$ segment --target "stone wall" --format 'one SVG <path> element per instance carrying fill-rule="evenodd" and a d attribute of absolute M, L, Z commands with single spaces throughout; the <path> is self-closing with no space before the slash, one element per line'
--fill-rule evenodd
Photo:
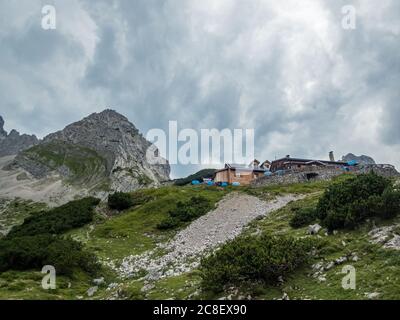
<path fill-rule="evenodd" d="M 396 177 L 400 177 L 400 173 L 396 170 L 394 166 L 390 165 L 376 164 L 378 165 L 367 165 L 363 167 L 362 167 L 356 172 L 360 174 L 367 173 L 374 171 L 376 174 L 389 178 Z"/>
<path fill-rule="evenodd" d="M 287 184 L 300 183 L 309 181 L 328 180 L 334 177 L 344 173 L 343 169 L 329 168 L 317 168 L 312 170 L 296 171 L 287 171 L 282 174 L 274 174 L 271 176 L 265 176 L 255 180 L 252 182 L 252 186 L 261 186 L 281 184 Z"/>
<path fill-rule="evenodd" d="M 271 176 L 264 176 L 253 181 L 251 185 L 256 187 L 281 184 L 283 185 L 297 183 L 301 183 L 309 181 L 314 181 L 329 180 L 337 176 L 350 173 L 357 174 L 361 174 L 368 173 L 373 171 L 379 175 L 386 177 L 399 177 L 400 175 L 393 166 L 387 165 L 367 165 L 360 167 L 350 167 L 348 172 L 342 169 L 344 168 L 325 168 L 321 167 L 317 168 L 310 168 L 299 171 L 291 170 L 293 171 L 287 171 L 282 174 L 274 174 Z"/>

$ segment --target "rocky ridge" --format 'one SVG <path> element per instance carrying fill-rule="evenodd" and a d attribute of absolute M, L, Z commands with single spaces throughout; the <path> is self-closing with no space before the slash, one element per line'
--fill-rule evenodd
<path fill-rule="evenodd" d="M 4 139 L 7 135 L 7 133 L 4 129 L 4 121 L 2 117 L 0 115 L 0 140 Z"/>
<path fill-rule="evenodd" d="M 48 135 L 42 141 L 34 140 L 19 151 L 14 159 L 3 158 L 6 164 L 2 166 L 0 176 L 5 175 L 1 190 L 5 194 L 17 193 L 20 189 L 22 198 L 30 198 L 31 193 L 39 193 L 42 189 L 53 198 L 56 193 L 58 198 L 62 193 L 67 197 L 67 192 L 71 193 L 71 188 L 81 195 L 93 194 L 102 198 L 107 192 L 118 191 L 128 192 L 140 188 L 156 186 L 169 179 L 170 167 L 167 161 L 158 157 L 158 150 L 140 134 L 138 130 L 127 118 L 113 110 L 108 109 L 98 113 L 94 113 L 79 121 L 69 125 L 62 130 Z M 54 187 L 55 181 L 60 181 L 59 189 Z M 28 192 L 34 184 L 34 192 Z M 1 144 L 10 137 L 0 140 Z M 4 137 L 4 133 L 0 131 L 0 135 Z M 47 199 L 34 199 L 38 201 Z"/>
<path fill-rule="evenodd" d="M 0 115 L 0 157 L 3 157 L 17 154 L 21 151 L 25 150 L 39 143 L 39 141 L 35 135 L 20 134 L 17 130 L 13 130 L 8 134 L 4 129 L 4 120 Z"/>
<path fill-rule="evenodd" d="M 342 157 L 342 161 L 348 162 L 351 161 L 356 161 L 360 164 L 365 165 L 374 165 L 376 164 L 375 160 L 371 157 L 365 155 L 357 156 L 351 153 L 348 154 Z"/>

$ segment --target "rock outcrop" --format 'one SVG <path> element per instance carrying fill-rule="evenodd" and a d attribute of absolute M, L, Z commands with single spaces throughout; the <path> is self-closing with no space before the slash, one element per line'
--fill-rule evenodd
<path fill-rule="evenodd" d="M 21 151 L 25 150 L 39 143 L 39 141 L 35 135 L 28 135 L 24 134 L 20 135 L 19 131 L 13 130 L 8 134 L 4 129 L 4 120 L 0 115 L 0 157 L 8 156 L 17 154 Z"/>
<path fill-rule="evenodd" d="M 116 191 L 130 191 L 141 187 L 156 186 L 165 181 L 169 180 L 170 167 L 167 161 L 155 162 L 157 151 L 152 144 L 143 137 L 132 123 L 125 117 L 113 110 L 106 110 L 99 113 L 95 113 L 77 122 L 70 124 L 62 130 L 47 136 L 38 145 L 19 153 L 9 168 L 22 168 L 35 178 L 40 179 L 56 174 L 69 184 L 90 187 L 102 185 L 101 188 Z"/>
<path fill-rule="evenodd" d="M 365 155 L 357 156 L 351 153 L 350 153 L 345 156 L 342 157 L 342 161 L 348 162 L 351 161 L 357 161 L 357 163 L 364 165 L 375 165 L 376 163 L 374 159 L 370 157 Z"/>
<path fill-rule="evenodd" d="M 1 115 L 0 118 L 0 140 L 5 139 L 7 137 L 7 133 L 4 129 L 4 121 Z"/>

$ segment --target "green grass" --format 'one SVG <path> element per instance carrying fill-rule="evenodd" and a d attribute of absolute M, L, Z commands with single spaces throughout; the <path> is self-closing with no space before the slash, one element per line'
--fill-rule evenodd
<path fill-rule="evenodd" d="M 333 235 L 325 235 L 324 229 L 318 236 L 307 236 L 307 227 L 296 229 L 291 228 L 289 224 L 290 219 L 293 215 L 293 208 L 316 205 L 321 193 L 314 189 L 305 199 L 290 203 L 288 206 L 272 213 L 264 219 L 252 222 L 244 232 L 248 234 L 254 234 L 260 232 L 266 232 L 270 234 L 283 234 L 298 237 L 312 237 L 319 238 L 320 248 L 311 264 L 323 261 L 326 264 L 343 256 L 350 256 L 354 252 L 359 257 L 359 261 L 349 261 L 324 272 L 327 281 L 321 282 L 312 276 L 314 272 L 311 267 L 303 267 L 286 278 L 283 284 L 275 286 L 269 286 L 254 284 L 239 288 L 239 292 L 233 298 L 250 294 L 253 299 L 281 299 L 284 292 L 292 299 L 360 300 L 367 299 L 366 294 L 376 292 L 380 294 L 378 299 L 400 299 L 400 252 L 383 248 L 379 245 L 370 243 L 368 233 L 372 227 L 372 222 L 363 224 L 361 228 L 353 231 L 341 231 Z M 155 288 L 149 292 L 148 299 L 161 299 L 171 297 L 186 299 L 190 293 L 200 290 L 200 277 L 196 270 L 191 273 L 182 275 L 176 278 L 165 279 L 156 284 Z M 346 265 L 353 265 L 356 269 L 356 290 L 344 290 L 341 285 L 344 275 L 341 269 Z M 195 275 L 188 293 L 182 290 L 183 296 L 177 296 L 175 287 L 180 283 L 180 289 L 185 288 L 182 279 Z M 217 296 L 207 292 L 201 292 L 199 298 L 204 299 L 215 299 L 230 295 L 229 291 Z M 400 224 L 400 217 L 389 221 L 375 220 L 377 226 Z M 400 234 L 399 228 L 393 232 Z"/>
<path fill-rule="evenodd" d="M 75 272 L 74 277 L 56 276 L 56 290 L 46 290 L 42 288 L 42 280 L 45 275 L 39 271 L 9 271 L 0 274 L 0 300 L 9 299 L 40 300 L 67 300 L 90 299 L 87 295 L 87 290 L 94 285 L 91 278 L 84 273 Z M 99 286 L 98 290 L 92 298 L 93 299 L 98 299 L 102 297 L 106 294 L 106 286 Z M 107 272 L 105 277 L 108 282 L 114 280 Z"/>
<path fill-rule="evenodd" d="M 152 198 L 147 203 L 130 209 L 111 217 L 97 216 L 94 223 L 67 233 L 85 244 L 85 248 L 95 253 L 101 258 L 118 262 L 125 256 L 142 253 L 155 248 L 157 244 L 168 240 L 175 235 L 176 231 L 159 231 L 157 225 L 179 201 L 188 201 L 192 196 L 201 195 L 215 203 L 232 190 L 249 193 L 265 199 L 289 193 L 306 194 L 306 198 L 292 203 L 260 220 L 250 223 L 244 232 L 251 235 L 261 231 L 271 234 L 282 234 L 298 237 L 312 237 L 307 235 L 307 227 L 296 229 L 290 227 L 289 222 L 293 214 L 293 208 L 315 205 L 325 188 L 332 182 L 326 181 L 320 181 L 284 186 L 272 186 L 257 188 L 241 187 L 222 190 L 214 187 L 195 186 L 177 187 L 176 186 L 144 190 Z M 350 261 L 324 272 L 327 281 L 321 282 L 312 276 L 313 272 L 311 267 L 304 267 L 286 277 L 281 285 L 271 286 L 253 284 L 240 288 L 235 298 L 249 294 L 255 299 L 280 299 L 285 291 L 291 299 L 366 299 L 366 293 L 380 292 L 379 299 L 400 299 L 400 252 L 386 249 L 370 243 L 368 233 L 372 227 L 372 222 L 365 223 L 358 229 L 351 231 L 343 231 L 326 236 L 324 230 L 314 237 L 320 239 L 320 248 L 311 263 L 323 262 L 325 264 L 340 257 L 357 253 L 359 261 Z M 0 275 L 0 299 L 10 298 L 21 299 L 77 299 L 81 297 L 88 298 L 86 294 L 87 289 L 92 286 L 91 279 L 82 274 L 76 274 L 73 279 L 62 277 L 57 278 L 60 287 L 55 291 L 46 291 L 40 288 L 42 273 L 30 271 L 31 272 L 7 272 Z M 119 289 L 121 299 L 187 299 L 200 290 L 200 275 L 198 269 L 189 273 L 162 279 L 154 283 L 154 287 L 142 293 L 143 279 L 120 279 L 110 272 L 108 283 L 117 282 L 121 285 Z M 341 286 L 342 277 L 346 276 L 340 272 L 345 264 L 352 264 L 357 270 L 357 290 L 344 290 Z M 107 299 L 113 292 L 101 287 L 93 299 Z M 230 291 L 217 296 L 205 292 L 200 292 L 199 299 L 215 299 L 229 295 Z M 400 224 L 400 217 L 387 221 L 375 220 L 376 226 Z M 333 182 L 347 179 L 349 174 L 335 178 Z M 400 233 L 400 228 L 394 232 Z M 71 287 L 67 288 L 70 281 Z"/>
<path fill-rule="evenodd" d="M 251 234 L 258 230 L 272 234 L 284 234 L 299 237 L 315 237 L 320 238 L 321 247 L 313 263 L 322 262 L 327 263 L 343 256 L 350 256 L 355 252 L 360 259 L 358 262 L 350 261 L 334 267 L 326 272 L 326 282 L 321 282 L 311 276 L 313 271 L 310 267 L 302 269 L 294 273 L 280 286 L 265 286 L 255 285 L 250 288 L 242 288 L 245 292 L 251 290 L 255 299 L 280 299 L 284 291 L 292 299 L 366 299 L 366 293 L 379 292 L 379 299 L 400 299 L 400 270 L 398 266 L 400 262 L 400 252 L 393 250 L 383 249 L 380 245 L 370 244 L 368 233 L 372 229 L 371 223 L 365 223 L 358 230 L 350 231 L 341 231 L 334 235 L 325 235 L 323 230 L 318 236 L 307 236 L 307 227 L 299 229 L 292 229 L 288 223 L 293 214 L 292 207 L 309 206 L 315 204 L 318 199 L 318 195 L 314 194 L 307 198 L 294 202 L 284 208 L 273 213 L 263 220 L 253 222 L 245 232 Z M 344 265 L 351 265 L 356 268 L 357 290 L 346 290 L 342 288 L 341 283 L 344 276 L 341 272 Z M 376 226 L 400 223 L 400 218 L 389 221 L 376 221 Z"/>
<path fill-rule="evenodd" d="M 146 299 L 155 300 L 176 299 L 181 300 L 185 300 L 192 295 L 198 290 L 200 282 L 200 277 L 199 273 L 195 271 L 177 276 L 163 279 L 156 283 L 154 288 L 149 291 L 146 296 Z"/>
<path fill-rule="evenodd" d="M 98 182 L 104 179 L 106 175 L 107 167 L 106 160 L 101 157 L 97 152 L 88 148 L 57 141 L 54 141 L 37 145 L 23 152 L 23 156 L 39 163 L 47 167 L 51 170 L 55 170 L 63 166 L 67 167 L 70 171 L 70 175 L 68 177 L 68 182 L 77 184 Z"/>
<path fill-rule="evenodd" d="M 198 271 L 192 272 L 172 277 L 162 279 L 155 283 L 154 282 L 154 287 L 146 291 L 142 291 L 143 286 L 144 284 L 142 280 L 128 280 L 124 281 L 122 287 L 119 288 L 122 298 L 130 300 L 141 300 L 145 299 L 150 300 L 162 300 L 173 299 L 184 300 L 198 298 L 198 295 L 194 296 L 195 293 L 199 293 L 199 287 L 201 278 Z"/>

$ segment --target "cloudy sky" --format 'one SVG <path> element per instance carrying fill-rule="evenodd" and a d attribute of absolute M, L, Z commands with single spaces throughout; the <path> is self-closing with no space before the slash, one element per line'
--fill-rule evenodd
<path fill-rule="evenodd" d="M 34 133 L 41 137 L 93 112 L 100 111 L 109 106 L 124 114 L 144 133 L 153 128 L 167 129 L 169 120 L 177 120 L 180 128 L 254 128 L 256 136 L 256 157 L 262 159 L 272 159 L 289 154 L 293 156 L 327 158 L 329 150 L 334 150 L 337 157 L 350 152 L 370 155 L 382 163 L 392 163 L 400 168 L 400 1 L 396 0 L 279 0 L 120 0 L 45 0 L 0 0 L 0 113 L 6 121 L 6 129 L 15 128 L 21 132 Z M 54 5 L 57 11 L 57 30 L 41 29 L 42 7 L 47 4 Z M 356 29 L 348 30 L 342 27 L 342 7 L 349 4 L 356 8 Z M 173 176 L 188 174 L 193 168 L 179 166 L 173 168 Z"/>

